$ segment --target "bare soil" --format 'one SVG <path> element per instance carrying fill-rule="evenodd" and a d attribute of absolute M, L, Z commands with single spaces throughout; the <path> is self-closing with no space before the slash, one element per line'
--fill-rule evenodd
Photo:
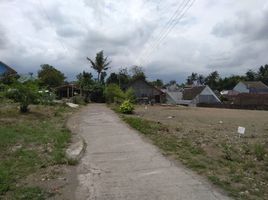
<path fill-rule="evenodd" d="M 201 174 L 205 175 L 214 183 L 221 186 L 228 191 L 234 197 L 245 199 L 268 199 L 268 111 L 241 110 L 227 109 L 205 108 L 185 107 L 181 106 L 177 107 L 159 106 L 137 106 L 135 110 L 135 116 L 164 125 L 169 128 L 164 134 L 175 135 L 178 141 L 186 141 L 199 151 L 195 157 L 195 155 L 190 159 L 184 159 L 181 153 L 177 158 L 187 165 L 189 161 L 198 163 L 195 170 Z M 245 134 L 240 137 L 237 131 L 239 125 L 246 128 Z M 182 144 L 181 151 L 185 150 L 184 147 Z"/>

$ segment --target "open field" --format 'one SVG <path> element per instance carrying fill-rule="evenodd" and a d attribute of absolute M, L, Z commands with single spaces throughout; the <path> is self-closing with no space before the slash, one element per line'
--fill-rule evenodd
<path fill-rule="evenodd" d="M 238 199 L 268 199 L 268 158 L 267 154 L 268 150 L 268 111 L 262 111 L 234 110 L 223 109 L 201 108 L 148 106 L 146 110 L 144 106 L 137 106 L 134 116 L 124 114 L 123 119 L 132 126 L 151 139 L 153 143 L 160 147 L 164 153 L 174 158 L 179 160 L 187 166 L 206 177 L 215 184 L 220 186 L 232 196 Z M 246 134 L 240 138 L 237 133 L 238 126 L 242 126 L 246 128 Z"/>
<path fill-rule="evenodd" d="M 19 114 L 17 105 L 13 103 L 2 102 L 0 105 L 0 187 L 0 199 L 44 199 L 52 195 L 56 192 L 52 190 L 53 184 L 50 184 L 48 188 L 41 187 L 43 185 L 49 185 L 45 182 L 61 175 L 64 170 L 64 164 L 69 163 L 65 156 L 65 148 L 70 140 L 71 134 L 64 126 L 65 121 L 67 114 L 71 112 L 70 108 L 62 106 L 30 106 L 31 112 L 26 114 Z"/>

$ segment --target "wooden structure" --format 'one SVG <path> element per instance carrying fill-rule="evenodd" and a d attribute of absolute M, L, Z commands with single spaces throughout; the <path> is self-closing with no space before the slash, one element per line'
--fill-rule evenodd
<path fill-rule="evenodd" d="M 67 85 L 63 85 L 55 88 L 56 95 L 61 99 L 62 98 L 70 98 L 74 96 L 82 94 L 81 93 L 81 88 L 74 84 L 65 84 Z"/>
<path fill-rule="evenodd" d="M 139 103 L 150 103 L 148 102 L 156 103 L 163 103 L 165 99 L 165 94 L 159 89 L 155 87 L 143 79 L 139 79 L 134 81 L 130 84 L 129 84 L 128 88 L 132 88 L 134 91 L 136 98 Z"/>

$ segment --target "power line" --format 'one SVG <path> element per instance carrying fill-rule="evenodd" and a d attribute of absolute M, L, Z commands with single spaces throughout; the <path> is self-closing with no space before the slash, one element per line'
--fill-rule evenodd
<path fill-rule="evenodd" d="M 162 37 L 166 30 L 172 23 L 176 17 L 178 12 L 179 12 L 181 8 L 186 0 L 183 0 L 179 5 L 173 14 L 165 24 L 162 28 L 158 35 L 159 36 L 154 39 L 155 40 L 150 41 L 148 45 L 152 48 L 155 42 L 157 42 L 158 39 Z M 149 49 L 147 45 L 147 48 L 146 48 L 144 53 L 143 56 L 147 54 L 148 53 L 148 49 Z M 141 59 L 141 56 L 140 57 Z"/>
<path fill-rule="evenodd" d="M 145 55 L 144 56 L 145 60 L 144 61 L 145 64 L 147 62 L 153 52 L 154 51 L 160 46 L 161 42 L 165 40 L 168 35 L 171 31 L 181 19 L 189 8 L 192 6 L 187 7 L 191 1 L 192 0 L 188 0 L 183 6 L 183 8 L 179 11 L 181 12 L 177 12 L 175 19 L 178 21 L 173 20 L 169 27 L 167 28 L 163 34 L 159 37 L 158 41 L 155 42 L 154 46 L 149 50 L 152 50 Z"/>
<path fill-rule="evenodd" d="M 175 19 L 173 19 L 169 26 L 163 34 L 161 35 L 160 36 L 153 46 L 153 49 L 152 47 L 151 52 L 146 53 L 148 54 L 143 54 L 143 58 L 145 58 L 144 63 L 145 64 L 149 59 L 151 55 L 161 44 L 166 38 L 172 30 L 180 21 L 184 16 L 186 13 L 193 5 L 196 0 L 188 0 L 184 5 L 181 11 L 179 12 L 177 11 L 181 9 L 177 9 L 175 16 Z M 181 8 L 181 7 L 182 6 L 178 7 Z M 176 18 L 176 22 L 175 20 Z"/>

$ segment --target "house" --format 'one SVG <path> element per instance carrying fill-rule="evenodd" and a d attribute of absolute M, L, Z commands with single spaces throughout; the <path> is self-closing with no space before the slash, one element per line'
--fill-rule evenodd
<path fill-rule="evenodd" d="M 241 81 L 232 89 L 235 91 L 239 93 L 243 93 L 256 94 L 267 94 L 268 92 L 268 86 L 263 83 L 264 82 L 258 81 Z"/>
<path fill-rule="evenodd" d="M 169 104 L 180 104 L 180 103 L 182 99 L 183 93 L 181 90 L 175 91 L 170 91 L 167 89 L 166 89 L 161 90 L 165 93 L 166 97 L 166 103 Z"/>
<path fill-rule="evenodd" d="M 172 85 L 168 87 L 166 88 L 168 89 L 162 89 L 162 93 L 163 92 L 165 93 L 166 101 L 167 104 L 172 104 L 174 105 L 179 104 L 182 99 L 183 95 L 183 89 L 176 86 L 177 85 Z"/>
<path fill-rule="evenodd" d="M 206 104 L 217 104 L 221 103 L 220 99 L 217 97 L 215 93 L 211 90 L 209 86 L 195 86 L 191 88 L 186 88 L 183 90 L 183 94 L 182 99 L 179 103 L 179 104 L 190 105 L 196 105 L 201 103 Z"/>
<path fill-rule="evenodd" d="M 57 96 L 61 99 L 62 98 L 70 98 L 77 95 L 78 94 L 82 93 L 81 92 L 80 88 L 74 84 L 65 84 L 67 85 L 63 85 L 55 88 L 55 92 Z"/>
<path fill-rule="evenodd" d="M 0 76 L 6 75 L 4 74 L 11 75 L 12 77 L 12 75 L 16 76 L 17 74 L 17 72 L 9 66 L 6 64 L 0 61 Z"/>
<path fill-rule="evenodd" d="M 128 87 L 133 89 L 138 102 L 151 102 L 160 103 L 164 102 L 165 96 L 164 92 L 163 92 L 159 89 L 155 87 L 143 79 L 137 79 L 129 84 Z"/>

